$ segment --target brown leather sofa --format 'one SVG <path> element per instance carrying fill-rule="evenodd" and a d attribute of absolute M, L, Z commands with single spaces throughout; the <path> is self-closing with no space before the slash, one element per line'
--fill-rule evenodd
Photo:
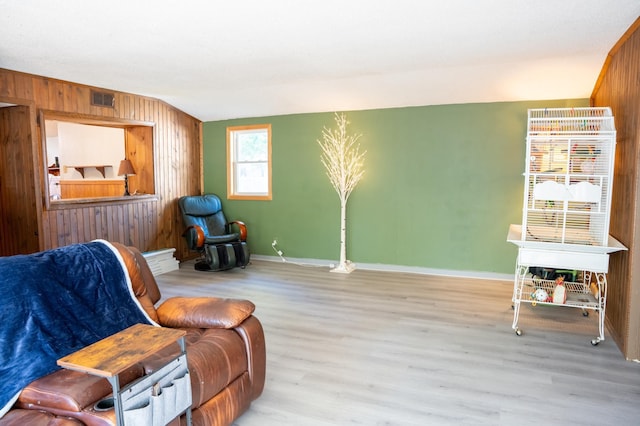
<path fill-rule="evenodd" d="M 137 249 L 114 243 L 127 267 L 135 295 L 148 315 L 161 326 L 184 329 L 187 333 L 185 337 L 192 392 L 192 420 L 194 425 L 209 426 L 228 425 L 245 411 L 262 392 L 265 380 L 265 341 L 261 324 L 252 314 L 255 306 L 249 301 L 206 297 L 170 298 L 155 308 L 161 297 L 157 284 L 143 256 Z M 112 389 L 107 380 L 86 374 L 62 369 L 34 381 L 23 390 L 14 406 L 0 421 L 0 425 L 44 425 L 55 426 L 74 425 L 103 426 L 116 424 L 114 409 L 101 410 L 95 405 L 111 395 Z M 121 386 L 155 370 L 180 352 L 177 343 L 119 375 Z M 170 424 L 179 424 L 178 418 Z M 184 414 L 181 423 L 186 423 Z"/>

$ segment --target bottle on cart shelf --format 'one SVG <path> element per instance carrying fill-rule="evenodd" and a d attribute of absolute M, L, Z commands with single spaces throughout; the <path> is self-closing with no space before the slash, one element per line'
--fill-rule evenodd
<path fill-rule="evenodd" d="M 556 285 L 553 294 L 553 303 L 558 304 L 564 304 L 566 301 L 566 289 L 564 283 L 564 276 L 558 276 L 555 281 Z"/>

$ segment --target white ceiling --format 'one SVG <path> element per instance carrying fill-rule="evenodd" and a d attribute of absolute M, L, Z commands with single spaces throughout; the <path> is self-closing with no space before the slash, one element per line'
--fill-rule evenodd
<path fill-rule="evenodd" d="M 422 105 L 589 97 L 609 51 L 640 14 L 640 0 L 183 0 L 122 0 L 100 1 L 0 0 L 0 67 L 101 87 L 159 98 L 203 121 L 309 112 L 353 110 Z"/>

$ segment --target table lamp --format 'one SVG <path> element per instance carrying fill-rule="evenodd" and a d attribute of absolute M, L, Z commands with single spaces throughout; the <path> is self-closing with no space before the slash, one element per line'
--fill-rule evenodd
<path fill-rule="evenodd" d="M 123 196 L 127 196 L 131 195 L 128 188 L 128 175 L 135 175 L 135 171 L 132 164 L 130 160 L 125 159 L 120 162 L 118 174 L 120 176 L 124 176 L 124 184 L 125 190 Z"/>

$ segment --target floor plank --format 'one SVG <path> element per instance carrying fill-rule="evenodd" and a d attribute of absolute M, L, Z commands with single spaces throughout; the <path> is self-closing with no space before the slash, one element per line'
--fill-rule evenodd
<path fill-rule="evenodd" d="M 525 334 L 518 338 L 511 328 L 513 312 L 511 308 L 512 282 L 466 279 L 413 274 L 357 270 L 347 275 L 331 273 L 327 268 L 255 260 L 247 268 L 215 273 L 195 271 L 191 262 L 183 263 L 179 269 L 156 277 L 164 298 L 175 296 L 207 296 L 245 298 L 256 303 L 256 315 L 263 324 L 267 345 L 267 379 L 264 393 L 234 424 L 238 426 L 302 425 L 307 426 L 346 425 L 525 425 L 529 424 L 640 425 L 640 364 L 626 361 L 607 333 L 607 339 L 594 348 L 589 341 L 598 335 L 596 314 L 584 318 L 579 309 L 523 304 L 519 324 Z"/>

